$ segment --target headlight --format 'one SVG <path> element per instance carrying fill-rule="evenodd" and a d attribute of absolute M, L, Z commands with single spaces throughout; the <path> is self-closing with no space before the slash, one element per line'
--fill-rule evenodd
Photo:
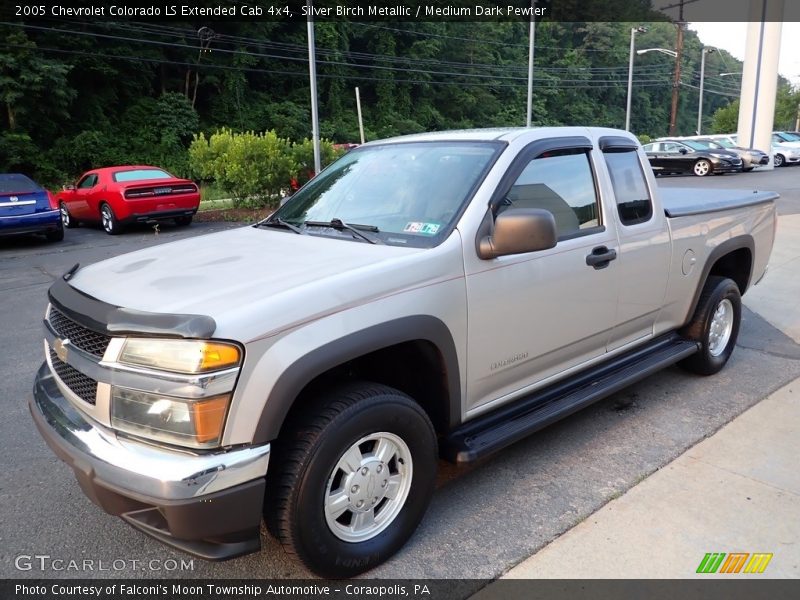
<path fill-rule="evenodd" d="M 165 396 L 124 388 L 112 387 L 111 426 L 117 430 L 162 442 L 197 448 L 207 448 L 219 445 L 230 399 L 230 394 L 199 400 L 190 400 Z"/>
<path fill-rule="evenodd" d="M 734 159 L 734 157 L 722 154 L 716 153 L 710 153 L 711 156 L 715 158 L 721 159 L 730 160 Z"/>
<path fill-rule="evenodd" d="M 238 347 L 232 344 L 213 341 L 193 340 L 172 340 L 141 338 L 127 338 L 118 359 L 119 363 L 147 367 L 159 370 L 187 374 L 196 374 L 225 369 L 238 366 L 241 360 L 241 352 Z"/>

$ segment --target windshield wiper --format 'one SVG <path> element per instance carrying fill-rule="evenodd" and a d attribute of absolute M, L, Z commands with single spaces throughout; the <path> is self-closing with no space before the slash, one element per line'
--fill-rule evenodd
<path fill-rule="evenodd" d="M 279 217 L 275 217 L 261 222 L 255 225 L 259 227 L 262 226 L 267 226 L 271 227 L 278 226 L 292 231 L 298 234 L 307 234 L 301 228 Z"/>
<path fill-rule="evenodd" d="M 384 244 L 383 240 L 365 235 L 362 231 L 368 231 L 376 234 L 380 231 L 377 227 L 372 225 L 350 224 L 344 222 L 338 218 L 332 218 L 329 222 L 321 221 L 305 221 L 305 226 L 320 227 L 328 227 L 340 230 L 345 230 L 349 231 L 365 241 L 372 244 Z"/>

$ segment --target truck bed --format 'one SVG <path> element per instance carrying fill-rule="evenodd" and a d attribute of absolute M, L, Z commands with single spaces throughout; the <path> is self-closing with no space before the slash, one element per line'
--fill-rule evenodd
<path fill-rule="evenodd" d="M 779 194 L 770 191 L 746 190 L 732 190 L 697 188 L 659 188 L 665 213 L 670 218 L 708 213 L 772 202 L 779 198 Z"/>

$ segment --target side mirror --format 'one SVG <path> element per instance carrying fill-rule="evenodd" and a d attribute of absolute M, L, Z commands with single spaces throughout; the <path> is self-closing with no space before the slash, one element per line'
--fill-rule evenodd
<path fill-rule="evenodd" d="M 541 209 L 519 208 L 510 208 L 498 215 L 495 220 L 493 232 L 480 240 L 478 251 L 479 257 L 487 260 L 501 256 L 545 250 L 556 246 L 557 240 L 557 233 L 555 219 L 551 212 Z"/>
<path fill-rule="evenodd" d="M 679 151 L 680 154 L 685 155 L 689 152 L 688 151 L 686 148 L 680 148 Z"/>
<path fill-rule="evenodd" d="M 63 189 L 66 191 L 74 191 L 76 188 L 77 187 L 73 184 L 68 184 L 63 187 Z"/>

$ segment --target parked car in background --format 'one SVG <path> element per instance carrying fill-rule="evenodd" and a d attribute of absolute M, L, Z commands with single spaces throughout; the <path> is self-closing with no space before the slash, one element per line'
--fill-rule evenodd
<path fill-rule="evenodd" d="M 742 159 L 735 153 L 728 150 L 709 150 L 708 147 L 693 140 L 685 140 L 669 139 L 646 144 L 644 148 L 651 166 L 657 175 L 675 173 L 691 173 L 701 177 L 710 174 L 716 174 L 736 172 L 742 171 Z"/>
<path fill-rule="evenodd" d="M 763 151 L 753 148 L 746 148 L 738 146 L 737 144 L 730 140 L 729 136 L 708 136 L 691 138 L 705 144 L 711 149 L 718 150 L 728 150 L 735 153 L 743 160 L 743 171 L 752 171 L 755 167 L 769 164 L 769 155 Z"/>
<path fill-rule="evenodd" d="M 793 135 L 783 132 L 773 132 L 772 137 L 773 145 L 779 145 L 784 148 L 791 148 L 796 150 L 800 150 L 800 137 L 797 138 Z M 776 160 L 776 166 L 781 166 L 783 165 L 778 165 Z M 786 158 L 784 154 L 784 158 Z"/>
<path fill-rule="evenodd" d="M 773 158 L 774 167 L 779 167 L 800 162 L 800 147 L 794 145 L 790 145 L 776 140 L 781 139 L 773 133 L 771 150 Z M 725 140 L 739 147 L 737 135 L 733 134 L 725 135 L 713 135 L 708 137 L 715 140 Z"/>
<path fill-rule="evenodd" d="M 800 163 L 800 147 L 782 143 L 772 143 L 774 167 L 781 167 Z"/>
<path fill-rule="evenodd" d="M 0 174 L 0 235 L 29 234 L 42 234 L 50 241 L 62 241 L 64 236 L 62 221 L 57 202 L 50 192 L 23 174 L 13 173 L 9 174 Z"/>
<path fill-rule="evenodd" d="M 800 147 L 800 135 L 792 132 L 783 132 L 777 131 L 773 133 L 773 139 L 779 143 L 786 143 L 791 145 Z"/>
<path fill-rule="evenodd" d="M 178 225 L 189 225 L 199 206 L 200 196 L 198 186 L 192 181 L 178 178 L 157 167 L 137 165 L 100 168 L 87 172 L 74 184 L 66 187 L 56 196 L 65 228 L 75 227 L 81 222 L 99 222 L 107 233 L 113 235 L 120 233 L 127 223 L 172 220 Z"/>

